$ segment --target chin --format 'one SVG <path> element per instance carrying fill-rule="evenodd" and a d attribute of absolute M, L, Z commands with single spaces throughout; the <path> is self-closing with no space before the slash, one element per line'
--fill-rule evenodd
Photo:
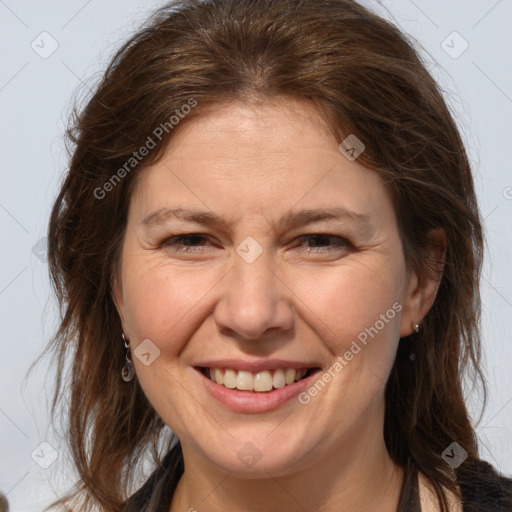
<path fill-rule="evenodd" d="M 260 432 L 252 436 L 253 428 L 245 434 L 239 433 L 230 438 L 230 442 L 225 446 L 213 446 L 205 440 L 206 446 L 201 450 L 206 458 L 216 467 L 244 478 L 252 479 L 259 478 L 268 478 L 269 474 L 273 476 L 284 476 L 297 469 L 304 464 L 305 448 L 305 443 L 286 435 L 273 437 L 268 437 L 268 433 L 264 435 Z M 314 448 L 308 448 L 308 453 L 315 453 Z"/>

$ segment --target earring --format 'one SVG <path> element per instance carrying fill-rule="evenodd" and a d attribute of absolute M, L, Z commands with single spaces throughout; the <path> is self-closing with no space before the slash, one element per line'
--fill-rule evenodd
<path fill-rule="evenodd" d="M 126 363 L 122 369 L 121 374 L 123 381 L 128 382 L 133 380 L 135 374 L 133 364 L 131 359 L 130 354 L 129 342 L 127 342 L 123 332 L 122 337 L 126 351 Z"/>
<path fill-rule="evenodd" d="M 413 327 L 414 334 L 418 335 L 420 328 L 420 323 L 415 323 Z M 409 358 L 412 362 L 413 361 L 416 359 L 416 355 L 413 350 L 411 353 L 409 354 Z"/>

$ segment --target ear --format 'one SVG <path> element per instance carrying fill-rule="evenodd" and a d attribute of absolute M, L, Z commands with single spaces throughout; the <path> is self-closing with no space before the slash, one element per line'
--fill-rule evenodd
<path fill-rule="evenodd" d="M 423 250 L 423 254 L 420 273 L 411 270 L 408 276 L 407 288 L 403 303 L 404 307 L 401 320 L 400 337 L 404 337 L 413 333 L 415 323 L 420 324 L 434 303 L 442 277 L 444 269 L 447 243 L 445 232 L 440 228 L 436 228 L 429 233 L 429 245 Z"/>

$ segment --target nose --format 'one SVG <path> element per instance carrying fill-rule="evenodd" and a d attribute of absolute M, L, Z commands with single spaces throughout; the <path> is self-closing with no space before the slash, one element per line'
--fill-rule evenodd
<path fill-rule="evenodd" d="M 214 314 L 214 319 L 221 332 L 247 340 L 259 340 L 276 331 L 287 331 L 293 327 L 293 310 L 290 290 L 278 275 L 270 257 L 264 251 L 255 261 L 249 262 L 236 254 L 233 268 L 225 278 L 221 298 L 217 304 Z"/>

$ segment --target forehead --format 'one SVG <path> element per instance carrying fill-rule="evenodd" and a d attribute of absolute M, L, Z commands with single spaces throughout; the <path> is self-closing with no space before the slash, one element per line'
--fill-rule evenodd
<path fill-rule="evenodd" d="M 236 207 L 248 212 L 263 208 L 274 210 L 284 207 L 288 209 L 299 202 L 302 208 L 317 207 L 322 203 L 370 215 L 372 209 L 382 208 L 382 200 L 390 199 L 379 176 L 356 161 L 350 161 L 338 149 L 339 141 L 319 110 L 310 103 L 292 100 L 256 104 L 235 103 L 215 107 L 188 122 L 176 132 L 161 160 L 144 170 L 133 197 L 140 215 L 148 216 L 148 209 L 169 208 L 176 197 L 189 202 L 190 206 L 209 207 L 216 212 Z"/>
<path fill-rule="evenodd" d="M 181 158 L 192 159 L 210 156 L 210 160 L 251 159 L 263 160 L 272 158 L 292 160 L 303 151 L 322 153 L 328 150 L 337 154 L 338 139 L 317 106 L 311 102 L 286 98 L 278 98 L 262 103 L 248 103 L 236 102 L 209 106 L 203 110 L 198 106 L 198 113 L 179 124 L 173 134 L 166 152 L 166 158 L 177 159 Z"/>

